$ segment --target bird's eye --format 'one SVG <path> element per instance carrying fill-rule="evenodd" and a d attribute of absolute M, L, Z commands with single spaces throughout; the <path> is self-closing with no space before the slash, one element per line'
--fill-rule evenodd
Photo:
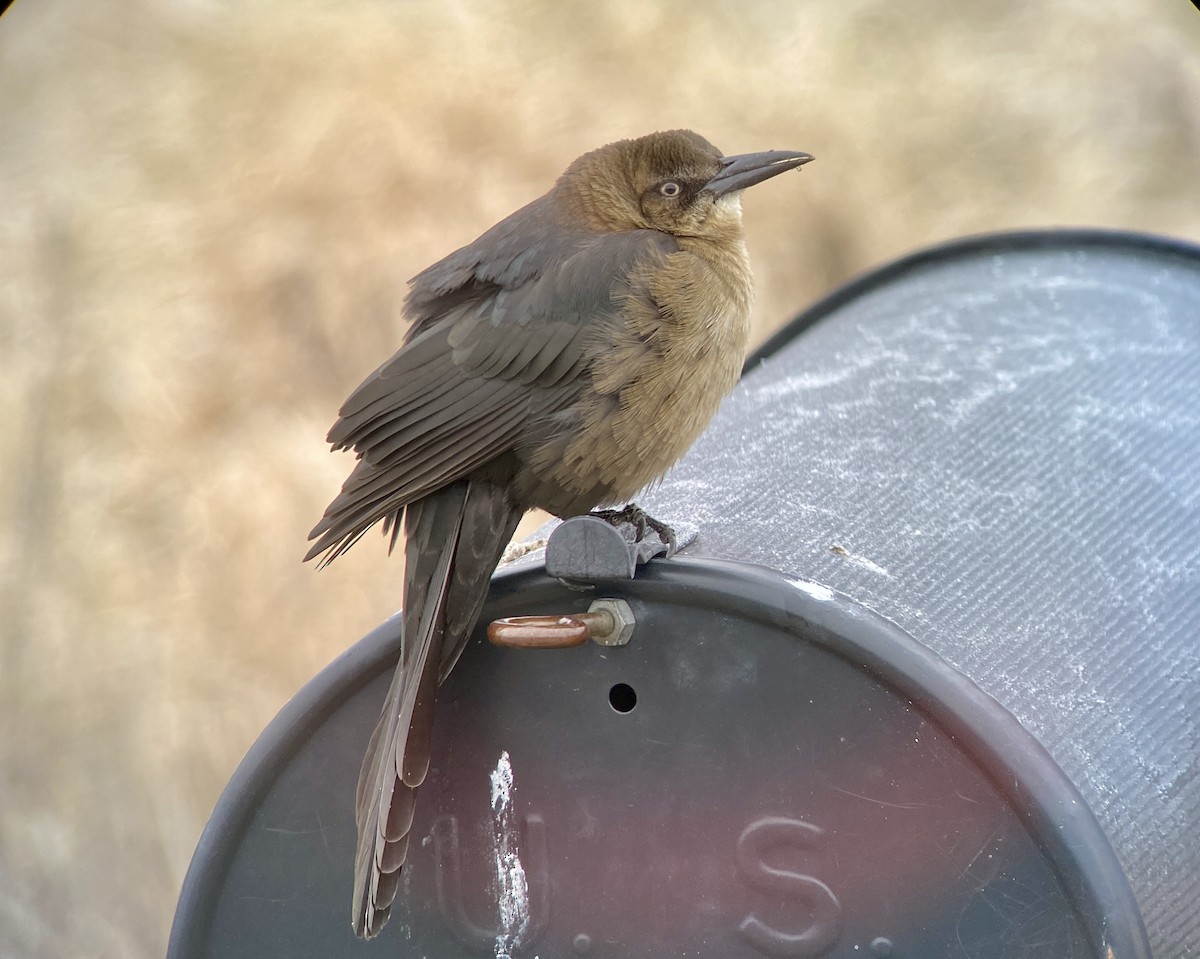
<path fill-rule="evenodd" d="M 660 185 L 659 190 L 660 194 L 668 198 L 674 198 L 680 195 L 682 188 L 680 184 L 673 180 L 667 180 Z"/>

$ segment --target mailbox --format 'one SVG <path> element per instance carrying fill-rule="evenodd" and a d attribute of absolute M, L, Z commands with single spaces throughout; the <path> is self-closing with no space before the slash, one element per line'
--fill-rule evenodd
<path fill-rule="evenodd" d="M 497 574 L 479 631 L 439 693 L 432 768 L 419 792 L 408 862 L 388 927 L 372 942 L 355 941 L 349 919 L 356 772 L 399 650 L 400 620 L 391 618 L 323 671 L 278 715 L 239 767 L 204 832 L 181 895 L 168 954 L 175 959 L 207 957 L 749 957 L 1137 957 L 1182 955 L 1198 938 L 1200 641 L 1200 251 L 1166 239 L 1085 230 L 975 237 L 914 255 L 856 281 L 801 316 L 757 353 L 708 433 L 642 505 L 695 539 L 675 557 L 642 563 L 629 579 L 619 543 L 595 545 L 570 521 L 551 533 L 548 564 L 536 552 Z M 623 601 L 633 624 L 624 644 L 530 651 L 488 644 L 483 626 L 499 617 L 582 612 L 597 600 Z"/>

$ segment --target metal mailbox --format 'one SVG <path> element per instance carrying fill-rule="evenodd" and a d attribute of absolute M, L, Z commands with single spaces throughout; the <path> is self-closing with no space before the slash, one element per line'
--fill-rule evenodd
<path fill-rule="evenodd" d="M 581 556 L 569 585 L 547 574 L 537 555 L 497 574 L 484 618 L 583 611 L 594 598 L 625 600 L 636 622 L 628 645 L 533 651 L 492 647 L 480 631 L 439 693 L 433 767 L 419 794 L 410 858 L 389 926 L 369 944 L 354 940 L 348 919 L 355 779 L 399 647 L 399 619 L 388 620 L 314 679 L 277 717 L 239 767 L 202 838 L 180 898 L 169 956 L 635 957 L 973 957 L 1182 957 L 1200 937 L 1200 638 L 1200 250 L 1174 240 L 1084 231 L 985 236 L 922 252 L 854 282 L 800 317 L 749 361 L 741 383 L 700 443 L 642 505 L 659 518 L 697 532 L 693 546 L 622 579 L 602 557 Z"/>

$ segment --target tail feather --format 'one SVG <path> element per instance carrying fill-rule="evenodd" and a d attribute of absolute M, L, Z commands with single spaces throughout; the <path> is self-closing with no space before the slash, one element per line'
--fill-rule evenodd
<path fill-rule="evenodd" d="M 356 934 L 371 939 L 384 925 L 397 890 L 415 808 L 415 791 L 427 774 L 437 686 L 467 644 L 485 600 L 490 576 L 522 513 L 509 502 L 503 487 L 472 475 L 405 506 L 406 564 L 402 646 L 400 660 L 363 762 L 356 797 L 358 833 L 352 918 Z"/>

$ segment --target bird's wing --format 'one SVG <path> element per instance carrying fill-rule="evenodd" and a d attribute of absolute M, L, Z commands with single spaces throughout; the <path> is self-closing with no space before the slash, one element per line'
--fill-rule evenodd
<path fill-rule="evenodd" d="M 309 538 L 317 540 L 306 559 L 325 553 L 327 562 L 345 550 L 370 526 L 386 518 L 394 526 L 404 505 L 469 473 L 510 449 L 535 416 L 570 403 L 584 386 L 583 373 L 605 341 L 605 330 L 618 321 L 623 297 L 629 296 L 626 277 L 649 257 L 662 256 L 676 248 L 673 239 L 650 230 L 620 234 L 576 234 L 560 236 L 557 246 L 531 246 L 518 265 L 475 248 L 489 235 L 415 278 L 409 309 L 421 312 L 406 344 L 350 395 L 328 437 L 334 448 L 354 448 L 361 460 Z"/>

